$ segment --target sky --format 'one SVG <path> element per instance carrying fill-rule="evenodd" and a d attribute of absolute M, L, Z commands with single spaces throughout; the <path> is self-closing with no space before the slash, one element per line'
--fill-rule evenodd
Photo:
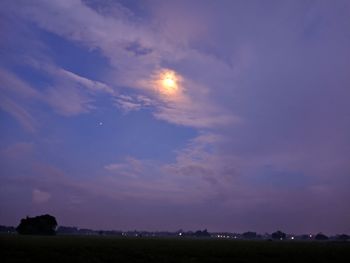
<path fill-rule="evenodd" d="M 350 233 L 350 1 L 328 1 L 318 0 L 286 1 L 228 1 L 94 0 L 2 0 L 0 4 L 0 224 L 17 225 L 22 217 L 49 213 L 56 217 L 59 225 L 98 229 L 141 230 L 197 230 L 242 232 L 246 231 L 271 232 L 279 229 L 291 233 Z"/>

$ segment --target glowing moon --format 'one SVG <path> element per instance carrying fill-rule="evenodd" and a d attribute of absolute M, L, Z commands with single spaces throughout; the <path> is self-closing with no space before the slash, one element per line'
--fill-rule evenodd
<path fill-rule="evenodd" d="M 165 78 L 163 81 L 164 86 L 167 88 L 173 88 L 175 85 L 175 81 L 171 78 L 167 77 L 169 78 Z"/>
<path fill-rule="evenodd" d="M 161 71 L 158 77 L 158 88 L 161 93 L 167 95 L 173 95 L 178 92 L 179 86 L 180 78 L 174 71 L 170 70 L 165 70 Z"/>

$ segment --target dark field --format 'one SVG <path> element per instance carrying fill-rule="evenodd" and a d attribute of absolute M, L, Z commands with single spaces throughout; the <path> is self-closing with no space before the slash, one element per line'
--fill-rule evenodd
<path fill-rule="evenodd" d="M 0 236 L 0 244 L 1 262 L 85 262 L 203 262 L 350 262 L 350 243 L 322 242 L 306 242 L 248 241 L 243 241 L 204 239 L 164 239 L 130 238 L 67 236 L 46 237 L 24 236 Z"/>

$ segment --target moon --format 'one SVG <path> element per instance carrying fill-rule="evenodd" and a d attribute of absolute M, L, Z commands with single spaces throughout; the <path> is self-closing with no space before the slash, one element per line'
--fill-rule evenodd
<path fill-rule="evenodd" d="M 159 79 L 158 84 L 159 82 L 159 88 L 160 92 L 168 96 L 176 94 L 178 92 L 179 88 L 180 77 L 174 71 L 170 70 L 163 70 L 159 75 Z"/>
<path fill-rule="evenodd" d="M 163 85 L 167 88 L 172 89 L 170 88 L 174 88 L 176 83 L 175 83 L 174 79 L 173 79 L 169 77 L 165 78 L 163 81 Z"/>

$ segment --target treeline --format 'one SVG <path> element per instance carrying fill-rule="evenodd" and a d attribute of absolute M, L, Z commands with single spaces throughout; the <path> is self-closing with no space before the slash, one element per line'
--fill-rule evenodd
<path fill-rule="evenodd" d="M 287 234 L 281 231 L 277 231 L 272 233 L 259 234 L 255 232 L 250 231 L 242 233 L 218 232 L 208 232 L 207 230 L 187 231 L 179 230 L 174 232 L 168 231 L 140 231 L 136 230 L 132 231 L 108 230 L 96 230 L 67 226 L 60 226 L 55 229 L 55 234 L 60 235 L 83 235 L 106 236 L 135 237 L 158 237 L 199 238 L 237 239 L 238 240 L 299 240 L 310 241 L 312 240 L 325 241 L 329 240 L 334 241 L 350 241 L 350 236 L 346 234 L 340 234 L 332 236 L 328 236 L 322 233 L 318 233 L 314 235 L 310 234 L 295 235 L 291 234 Z M 4 226 L 0 225 L 0 233 L 15 234 L 19 233 L 14 226 Z M 29 234 L 36 234 L 47 235 L 47 233 L 40 233 L 37 232 Z M 52 232 L 50 232 L 51 236 Z"/>
<path fill-rule="evenodd" d="M 20 223 L 16 228 L 11 226 L 0 226 L 0 233 L 31 235 L 90 235 L 113 236 L 138 237 L 174 237 L 183 238 L 187 237 L 194 238 L 217 238 L 232 239 L 255 240 L 313 240 L 324 241 L 328 240 L 345 241 L 350 241 L 350 236 L 346 234 L 341 234 L 330 237 L 322 233 L 297 235 L 287 234 L 279 230 L 272 233 L 273 234 L 266 233 L 262 235 L 255 232 L 250 231 L 242 233 L 218 232 L 213 232 L 209 233 L 207 229 L 194 231 L 187 231 L 179 230 L 175 232 L 159 231 L 128 231 L 106 230 L 95 230 L 84 228 L 65 226 L 61 226 L 57 227 L 57 222 L 55 217 L 47 214 L 34 217 L 28 217 L 21 219 Z"/>

